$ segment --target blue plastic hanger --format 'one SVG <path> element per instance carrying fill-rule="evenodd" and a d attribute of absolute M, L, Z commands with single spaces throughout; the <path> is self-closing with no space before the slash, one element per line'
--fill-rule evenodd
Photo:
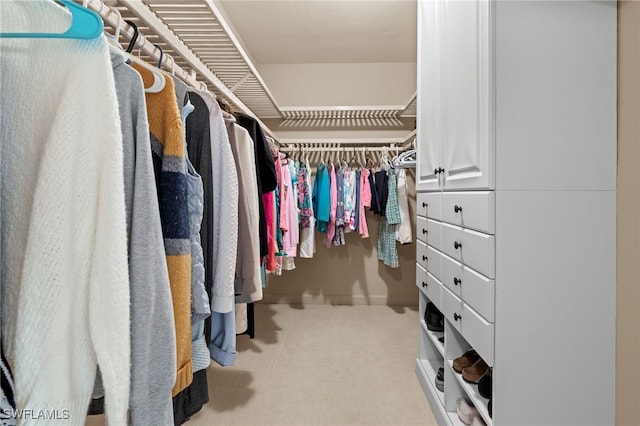
<path fill-rule="evenodd" d="M 0 33 L 0 38 L 55 38 L 78 39 L 93 39 L 101 35 L 103 31 L 103 22 L 99 14 L 93 11 L 77 4 L 71 0 L 55 0 L 65 6 L 70 10 L 72 18 L 72 23 L 69 29 L 63 33 Z"/>

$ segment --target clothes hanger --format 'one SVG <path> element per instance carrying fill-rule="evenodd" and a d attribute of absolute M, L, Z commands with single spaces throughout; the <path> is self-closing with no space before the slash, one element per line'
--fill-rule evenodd
<path fill-rule="evenodd" d="M 151 86 L 145 89 L 145 93 L 157 93 L 161 92 L 164 88 L 166 83 L 164 74 L 157 68 L 152 66 L 140 58 L 133 55 L 129 55 L 133 62 L 134 62 L 152 74 L 154 80 Z M 146 39 L 143 39 L 143 45 L 139 47 L 139 51 L 146 43 Z"/>
<path fill-rule="evenodd" d="M 97 13 L 83 6 L 77 4 L 71 0 L 56 0 L 70 11 L 72 20 L 71 26 L 64 33 L 36 33 L 32 32 L 18 33 L 0 33 L 0 38 L 51 38 L 74 39 L 93 39 L 100 36 L 103 32 L 104 26 L 102 19 Z"/>
<path fill-rule="evenodd" d="M 134 33 L 128 46 L 125 52 L 131 54 L 136 43 L 139 35 L 139 31 L 136 24 L 133 21 L 127 20 L 124 21 L 134 29 Z M 122 18 L 120 13 L 118 9 L 113 8 L 112 10 L 118 15 L 119 19 L 118 23 L 118 27 L 120 26 L 120 22 Z"/>

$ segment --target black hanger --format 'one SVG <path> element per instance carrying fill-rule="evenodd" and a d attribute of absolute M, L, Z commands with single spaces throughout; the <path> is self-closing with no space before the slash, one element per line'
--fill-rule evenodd
<path fill-rule="evenodd" d="M 126 23 L 130 25 L 134 29 L 134 33 L 128 46 L 126 50 L 127 54 L 132 52 L 138 37 L 139 33 L 137 26 L 133 21 L 129 20 L 125 20 Z"/>
<path fill-rule="evenodd" d="M 158 64 L 157 66 L 160 70 L 162 67 L 163 55 L 163 51 L 161 47 L 159 45 L 155 44 L 153 45 L 156 49 L 157 47 L 160 51 L 160 54 Z"/>

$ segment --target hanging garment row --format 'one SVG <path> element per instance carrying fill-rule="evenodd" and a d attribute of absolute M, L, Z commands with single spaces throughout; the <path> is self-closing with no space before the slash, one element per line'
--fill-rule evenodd
<path fill-rule="evenodd" d="M 84 424 L 91 398 L 91 412 L 105 411 L 109 424 L 182 424 L 208 401 L 207 367 L 211 358 L 223 365 L 232 365 L 236 359 L 235 338 L 247 324 L 246 317 L 236 317 L 236 299 L 254 303 L 262 298 L 260 258 L 267 253 L 266 217 L 260 195 L 276 189 L 275 164 L 258 123 L 249 116 L 224 114 L 212 94 L 189 87 L 179 79 L 127 55 L 114 41 L 102 36 L 85 40 L 42 38 L 2 38 L 2 183 L 1 187 L 2 237 L 2 347 L 13 375 L 11 392 L 16 398 L 2 398 L 4 414 L 15 408 L 32 416 L 46 409 L 63 416 L 66 424 Z M 69 13 L 52 1 L 3 2 L 2 32 L 34 29 L 53 33 L 68 25 Z M 24 84 L 36 78 L 43 84 Z"/>
<path fill-rule="evenodd" d="M 313 184 L 311 177 L 311 164 L 305 152 L 315 148 L 299 149 L 297 159 L 287 153 L 290 149 L 283 149 L 283 154 L 274 146 L 274 155 L 280 160 L 275 164 L 279 183 L 274 195 L 276 199 L 274 203 L 267 201 L 266 205 L 273 206 L 272 219 L 268 229 L 274 230 L 270 240 L 270 250 L 266 265 L 267 272 L 279 275 L 285 270 L 294 269 L 299 244 L 299 257 L 312 258 L 316 250 L 315 231 L 319 232 L 326 247 L 346 245 L 345 234 L 353 233 L 368 239 L 369 233 L 366 211 L 372 211 L 379 219 L 378 240 L 378 258 L 391 268 L 399 267 L 396 242 L 403 244 L 412 242 L 405 169 L 395 169 L 386 148 L 368 148 L 373 151 L 382 150 L 383 154 L 375 170 L 356 163 L 355 156 L 348 162 L 344 156 L 340 161 L 325 163 L 323 157 L 318 163 Z M 331 159 L 339 157 L 342 152 L 335 148 L 327 153 Z M 367 157 L 367 165 L 374 161 Z"/>

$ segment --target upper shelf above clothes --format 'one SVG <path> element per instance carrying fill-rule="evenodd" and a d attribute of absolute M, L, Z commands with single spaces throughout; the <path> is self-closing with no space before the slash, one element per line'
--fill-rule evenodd
<path fill-rule="evenodd" d="M 179 67 L 190 71 L 200 80 L 205 81 L 210 90 L 236 108 L 260 119 L 275 118 L 291 122 L 301 122 L 317 119 L 331 119 L 324 122 L 327 126 L 344 124 L 346 120 L 375 119 L 379 125 L 397 128 L 401 117 L 415 117 L 415 94 L 403 105 L 282 107 L 278 103 L 257 70 L 250 56 L 214 1 L 210 0 L 142 0 L 138 1 L 118 0 L 88 0 L 88 6 L 104 15 L 110 13 L 107 6 L 116 7 L 124 19 L 133 22 L 151 43 L 173 58 Z"/>

